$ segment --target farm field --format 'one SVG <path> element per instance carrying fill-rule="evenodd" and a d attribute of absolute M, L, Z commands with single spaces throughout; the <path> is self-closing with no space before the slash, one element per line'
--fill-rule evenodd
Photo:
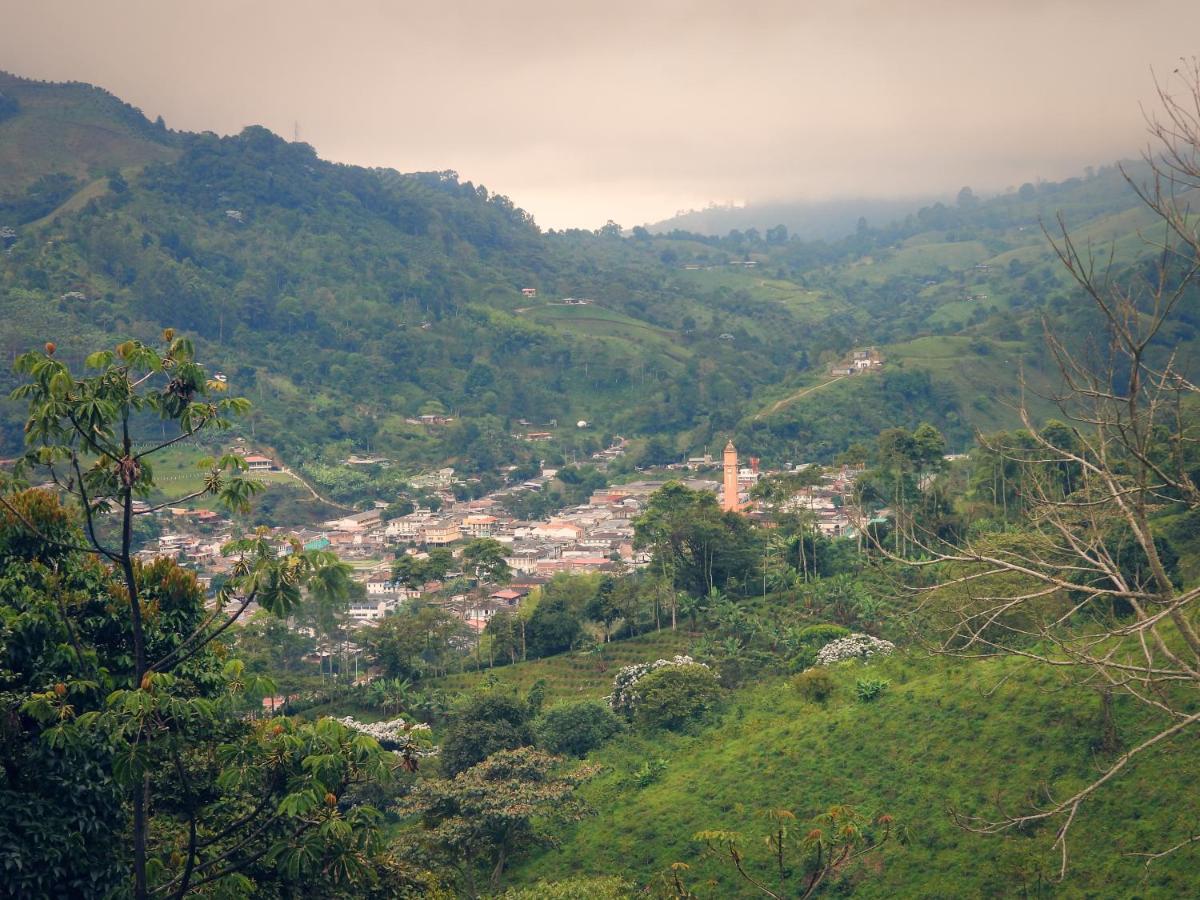
<path fill-rule="evenodd" d="M 872 704 L 856 701 L 853 686 L 868 670 L 856 662 L 835 668 L 836 692 L 826 705 L 803 700 L 785 678 L 771 678 L 732 693 L 720 722 L 688 734 L 628 732 L 590 756 L 604 771 L 584 789 L 595 813 L 573 829 L 559 846 L 541 852 L 515 870 L 515 880 L 556 879 L 572 874 L 618 874 L 645 885 L 674 863 L 686 863 L 686 882 L 702 898 L 755 896 L 724 861 L 705 854 L 691 836 L 705 828 L 743 831 L 748 857 L 764 872 L 765 810 L 785 809 L 795 813 L 799 829 L 833 804 L 849 804 L 869 817 L 886 812 L 909 837 L 861 869 L 849 869 L 845 886 L 857 897 L 1112 896 L 1162 898 L 1190 895 L 1193 885 L 1193 866 L 1186 856 L 1168 857 L 1149 866 L 1134 854 L 1153 846 L 1156 836 L 1198 813 L 1195 797 L 1180 798 L 1170 785 L 1185 770 L 1200 774 L 1194 753 L 1140 766 L 1127 780 L 1083 809 L 1071 835 L 1069 880 L 1061 890 L 1051 887 L 1062 860 L 1042 828 L 988 837 L 957 827 L 950 813 L 996 816 L 996 802 L 1020 807 L 1039 789 L 1063 795 L 1095 775 L 1098 703 L 1083 690 L 1063 691 L 1049 675 L 1008 659 L 966 664 L 908 653 L 872 664 L 873 675 L 890 680 L 890 687 Z M 1145 726 L 1139 710 L 1121 701 L 1116 715 L 1122 740 L 1132 744 Z M 1161 763 L 1177 767 L 1171 780 L 1155 777 Z"/>
<path fill-rule="evenodd" d="M 487 684 L 514 688 L 523 694 L 538 680 L 545 681 L 546 704 L 562 699 L 599 698 L 609 694 L 616 670 L 623 666 L 687 653 L 693 638 L 683 631 L 664 630 L 602 645 L 603 652 L 575 651 L 539 660 L 487 669 L 482 672 L 448 676 L 428 681 L 428 687 L 448 691 L 464 691 Z"/>

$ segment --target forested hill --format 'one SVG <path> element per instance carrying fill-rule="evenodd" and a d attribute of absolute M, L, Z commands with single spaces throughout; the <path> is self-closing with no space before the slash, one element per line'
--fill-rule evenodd
<path fill-rule="evenodd" d="M 766 302 L 737 303 L 723 293 L 670 284 L 657 253 L 623 242 L 617 233 L 543 236 L 525 211 L 450 172 L 406 175 L 327 163 L 306 145 L 288 143 L 258 127 L 235 136 L 169 134 L 172 157 L 135 167 L 91 167 L 88 178 L 51 171 L 24 191 L 8 191 L 2 226 L 8 228 L 2 271 L 5 355 L 54 339 L 70 359 L 121 335 L 152 336 L 168 324 L 199 337 L 203 353 L 228 375 L 231 388 L 255 400 L 254 433 L 292 459 L 364 447 L 415 465 L 452 461 L 467 469 L 485 469 L 532 453 L 510 437 L 520 418 L 541 429 L 551 422 L 597 421 L 593 444 L 607 431 L 644 431 L 672 407 L 681 385 L 719 396 L 724 405 L 715 425 L 732 426 L 741 404 L 790 365 L 796 318 Z M 24 140 L 34 110 L 18 96 L 16 109 L 0 125 L 0 148 Z M 98 115 L 89 94 L 80 91 L 77 106 L 61 105 L 57 121 L 66 133 Z M 756 336 L 753 345 L 740 350 L 716 345 L 718 335 L 731 330 Z M 447 413 L 456 422 L 434 430 L 404 420 L 429 412 Z M 19 442 L 17 409 L 9 408 L 4 448 L 11 453 Z M 68 184 L 49 209 L 44 201 L 46 179 Z M 677 326 L 683 317 L 698 323 L 686 337 Z M 571 296 L 593 300 L 584 308 L 561 303 Z M 0 172 L 3 185 L 25 183 Z M 21 153 L 40 153 L 22 142 Z"/>
<path fill-rule="evenodd" d="M 0 123 L 4 123 L 0 143 L 0 203 L 15 199 L 38 180 L 51 175 L 58 191 L 68 182 L 77 183 L 105 169 L 141 165 L 173 158 L 177 153 L 178 137 L 167 130 L 162 120 L 153 123 L 133 107 L 100 88 L 80 83 L 63 84 L 28 80 L 0 71 Z M 6 208 L 0 216 L 9 226 L 14 212 Z M 46 185 L 38 194 L 46 196 L 51 186 Z"/>
<path fill-rule="evenodd" d="M 854 234 L 858 230 L 860 221 L 875 225 L 883 225 L 904 219 L 918 210 L 946 198 L 928 197 L 913 197 L 900 199 L 866 198 L 845 198 L 816 201 L 753 203 L 739 206 L 727 205 L 713 205 L 702 209 L 682 211 L 670 218 L 645 226 L 649 231 L 660 234 L 683 230 L 710 236 L 723 236 L 732 231 L 755 229 L 761 232 L 782 225 L 786 227 L 791 237 L 809 241 L 835 241 Z"/>
<path fill-rule="evenodd" d="M 648 460 L 667 461 L 736 433 L 748 451 L 774 459 L 828 459 L 886 427 L 931 421 L 959 448 L 979 429 L 1011 424 L 1017 365 L 1048 374 L 1040 335 L 1044 316 L 1064 334 L 1084 337 L 1093 324 L 1053 259 L 1039 225 L 1059 210 L 1090 238 L 1119 238 L 1124 260 L 1138 260 L 1137 229 L 1148 224 L 1135 196 L 1115 169 L 982 202 L 969 195 L 927 208 L 888 228 L 865 228 L 835 243 L 792 240 L 784 229 L 738 231 L 719 239 L 686 232 L 622 237 L 620 228 L 546 233 L 507 199 L 448 172 L 407 174 L 334 164 L 257 126 L 230 137 L 173 132 L 94 87 L 26 82 L 5 75 L 0 86 L 0 316 L 4 358 L 53 339 L 70 361 L 124 336 L 151 337 L 170 325 L 196 336 L 201 355 L 255 403 L 245 433 L 293 463 L 339 461 L 354 451 L 382 454 L 409 471 L 446 461 L 468 472 L 596 447 L 613 433 L 653 439 L 638 449 Z M 878 345 L 887 360 L 882 372 L 827 385 L 829 368 L 853 348 Z M 1 422 L 0 455 L 19 449 L 21 410 L 8 403 Z M 433 426 L 407 422 L 420 414 L 444 414 L 454 421 Z M 551 431 L 549 446 L 519 439 L 527 431 Z M 1182 321 L 1168 337 L 1189 340 L 1197 323 Z M 101 145 L 79 139 L 82 134 L 106 134 Z"/>

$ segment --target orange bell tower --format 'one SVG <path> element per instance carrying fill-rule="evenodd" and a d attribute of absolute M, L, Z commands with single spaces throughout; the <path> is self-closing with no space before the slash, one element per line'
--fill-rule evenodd
<path fill-rule="evenodd" d="M 723 450 L 723 485 L 724 489 L 722 507 L 724 511 L 737 511 L 739 507 L 738 462 L 737 451 L 731 439 Z"/>

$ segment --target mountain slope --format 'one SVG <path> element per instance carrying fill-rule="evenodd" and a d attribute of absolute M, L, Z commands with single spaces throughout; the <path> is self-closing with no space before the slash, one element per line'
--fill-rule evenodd
<path fill-rule="evenodd" d="M 753 203 L 742 206 L 712 206 L 702 209 L 681 212 L 670 218 L 644 226 L 652 233 L 665 234 L 678 230 L 708 235 L 724 235 L 731 231 L 755 229 L 761 233 L 783 224 L 792 237 L 807 241 L 836 241 L 854 234 L 862 220 L 875 225 L 884 225 L 909 215 L 941 198 L 933 197 L 914 197 L 901 199 L 851 198 L 789 203 Z"/>
<path fill-rule="evenodd" d="M 683 232 L 622 238 L 613 228 L 544 233 L 508 200 L 449 172 L 404 174 L 331 163 L 256 126 L 230 137 L 166 132 L 102 91 L 79 85 L 41 85 L 5 77 L 17 105 L 0 124 L 0 186 L 26 186 L 0 201 L 0 225 L 11 229 L 0 258 L 0 351 L 7 357 L 54 339 L 69 360 L 125 335 L 152 338 L 168 324 L 197 337 L 202 355 L 256 406 L 241 431 L 293 463 L 335 468 L 349 453 L 367 450 L 397 462 L 394 475 L 447 462 L 470 474 L 588 453 L 613 433 L 662 439 L 669 455 L 699 450 L 731 435 L 766 462 L 827 459 L 893 425 L 932 421 L 959 450 L 979 428 L 1011 427 L 1019 367 L 1045 385 L 1055 378 L 1042 342 L 1042 323 L 1079 342 L 1096 331 L 1090 309 L 1062 273 L 1039 227 L 1060 211 L 1082 234 L 1118 239 L 1122 262 L 1136 263 L 1145 249 L 1136 236 L 1147 217 L 1115 168 L 985 201 L 966 196 L 953 206 L 937 203 L 886 227 L 868 227 L 843 240 L 816 243 L 746 232 L 719 238 Z M 874 344 L 885 354 L 883 372 L 814 389 L 849 351 Z M 337 500 L 394 489 L 338 468 Z M 19 449 L 21 410 L 7 403 L 0 414 L 0 455 Z M 1190 344 L 1200 323 L 1192 302 L 1166 337 Z M 80 145 L 88 128 L 118 136 L 114 144 Z M 449 425 L 414 424 L 422 412 L 447 415 Z M 551 431 L 549 445 L 522 440 L 528 430 Z"/>
<path fill-rule="evenodd" d="M 753 871 L 769 876 L 765 810 L 793 811 L 798 835 L 829 806 L 846 802 L 867 815 L 886 813 L 909 832 L 909 842 L 847 871 L 837 895 L 852 892 L 855 897 L 1066 896 L 1172 897 L 1191 894 L 1194 860 L 1185 851 L 1147 866 L 1137 855 L 1185 838 L 1197 812 L 1194 800 L 1181 796 L 1177 788 L 1199 773 L 1195 756 L 1182 745 L 1149 756 L 1082 808 L 1071 832 L 1068 878 L 1054 887 L 1060 861 L 1051 826 L 992 836 L 978 835 L 956 825 L 951 814 L 988 816 L 1023 808 L 1046 791 L 1060 797 L 1094 778 L 1105 728 L 1097 696 L 1014 659 L 962 662 L 902 653 L 891 659 L 835 668 L 836 690 L 827 705 L 803 700 L 785 678 L 773 677 L 731 693 L 721 722 L 686 735 L 628 730 L 589 757 L 603 766 L 602 774 L 584 789 L 594 813 L 569 831 L 561 843 L 522 861 L 510 877 L 518 883 L 588 874 L 622 876 L 639 885 L 653 883 L 672 863 L 685 862 L 684 881 L 702 897 L 760 897 L 739 879 L 727 860 L 707 855 L 691 835 L 707 829 L 740 830 Z M 603 674 L 578 664 L 569 683 L 549 679 L 550 696 L 598 696 L 610 689 L 614 668 Z M 1123 700 L 1115 704 L 1116 733 L 1125 748 L 1135 744 L 1148 725 L 1143 710 Z M 501 683 L 527 687 L 534 678 L 550 676 L 549 660 L 495 669 Z M 892 685 L 871 704 L 855 700 L 855 683 L 860 677 L 886 677 Z"/>
<path fill-rule="evenodd" d="M 60 173 L 77 180 L 91 180 L 106 171 L 168 160 L 177 155 L 176 137 L 160 125 L 151 124 L 140 111 L 99 88 L 79 83 L 63 84 L 35 81 L 0 72 L 0 159 L 0 202 L 16 195 L 44 176 Z"/>

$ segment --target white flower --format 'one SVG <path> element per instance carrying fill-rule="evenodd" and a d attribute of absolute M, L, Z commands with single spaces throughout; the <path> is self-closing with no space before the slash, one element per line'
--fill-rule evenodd
<path fill-rule="evenodd" d="M 894 652 L 895 646 L 892 642 L 875 638 L 865 634 L 857 633 L 832 641 L 821 648 L 816 657 L 816 666 L 827 666 L 851 659 L 868 659 L 875 655 L 886 656 Z"/>
<path fill-rule="evenodd" d="M 708 668 L 705 664 L 696 662 L 688 655 L 677 655 L 669 660 L 661 658 L 651 663 L 638 663 L 623 667 L 614 678 L 613 691 L 607 699 L 612 709 L 617 712 L 630 713 L 636 704 L 639 696 L 635 689 L 637 682 L 647 674 L 662 667 L 671 666 L 699 665 Z"/>
<path fill-rule="evenodd" d="M 365 723 L 348 716 L 337 720 L 341 724 L 350 729 L 367 735 L 376 739 L 387 750 L 403 750 L 411 748 L 422 755 L 428 755 L 437 751 L 426 748 L 416 748 L 413 732 L 430 732 L 430 725 L 423 723 L 407 723 L 402 718 L 372 723 Z"/>

